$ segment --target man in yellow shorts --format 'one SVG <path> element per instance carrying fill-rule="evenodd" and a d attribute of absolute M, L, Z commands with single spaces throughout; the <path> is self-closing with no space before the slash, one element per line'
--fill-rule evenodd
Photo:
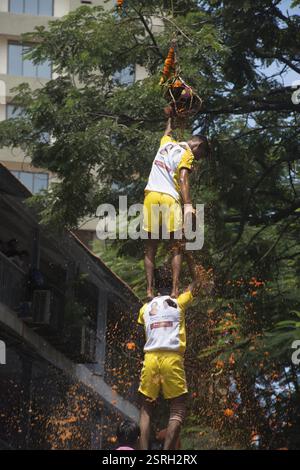
<path fill-rule="evenodd" d="M 186 399 L 188 391 L 186 381 L 184 367 L 184 354 L 186 346 L 185 311 L 191 304 L 200 284 L 197 278 L 196 269 L 190 258 L 189 266 L 193 279 L 187 290 L 175 299 L 163 294 L 169 291 L 171 283 L 171 276 L 166 276 L 165 273 L 155 276 L 155 284 L 162 295 L 157 296 L 143 306 L 139 312 L 138 323 L 144 326 L 146 341 L 144 348 L 145 356 L 141 376 L 139 391 L 142 397 L 142 403 L 140 421 L 140 445 L 141 449 L 148 449 L 150 433 L 152 408 L 162 388 L 164 398 L 170 400 L 170 415 L 163 449 L 175 449 L 185 414 Z"/>
<path fill-rule="evenodd" d="M 172 286 L 171 297 L 178 297 L 179 278 L 182 260 L 181 248 L 178 242 L 178 233 L 182 233 L 183 224 L 180 198 L 184 205 L 184 221 L 188 213 L 194 212 L 191 201 L 189 181 L 189 176 L 194 160 L 198 160 L 207 154 L 209 147 L 206 137 L 202 136 L 194 136 L 187 142 L 177 142 L 171 137 L 172 131 L 172 118 L 169 116 L 164 136 L 161 140 L 159 149 L 153 162 L 147 185 L 145 189 L 143 230 L 147 232 L 147 237 L 145 249 L 145 266 L 147 282 L 147 298 L 151 299 L 154 294 L 153 289 L 154 279 L 155 257 L 162 228 L 171 241 L 172 263 Z"/>

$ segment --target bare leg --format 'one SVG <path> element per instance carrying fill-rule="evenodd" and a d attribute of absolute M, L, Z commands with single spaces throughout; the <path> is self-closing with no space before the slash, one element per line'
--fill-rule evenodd
<path fill-rule="evenodd" d="M 151 421 L 152 405 L 150 401 L 148 401 L 146 397 L 143 397 L 143 403 L 141 408 L 140 417 L 140 433 L 141 431 L 139 443 L 140 441 L 140 449 L 143 450 L 148 450 L 149 446 L 150 435 L 151 427 Z"/>
<path fill-rule="evenodd" d="M 158 244 L 158 240 L 147 239 L 145 245 L 145 257 L 144 262 L 146 274 L 147 284 L 147 297 L 152 298 L 154 295 L 153 287 L 154 283 L 154 275 L 155 261 L 155 257 L 157 249 Z"/>
<path fill-rule="evenodd" d="M 171 420 L 168 425 L 167 432 L 164 444 L 164 450 L 176 450 L 176 444 L 180 433 L 181 427 L 181 422 L 180 422 L 176 420 Z"/>
<path fill-rule="evenodd" d="M 185 413 L 186 401 L 186 394 L 179 397 L 175 398 L 171 400 L 171 410 L 169 423 L 167 429 L 166 436 L 164 444 L 164 450 L 176 450 L 176 445 L 184 418 Z"/>
<path fill-rule="evenodd" d="M 179 240 L 173 240 L 170 242 L 172 257 L 172 263 L 171 261 L 172 269 L 172 288 L 171 297 L 176 298 L 178 297 L 179 293 L 179 280 L 182 262 L 182 249 L 181 244 Z"/>

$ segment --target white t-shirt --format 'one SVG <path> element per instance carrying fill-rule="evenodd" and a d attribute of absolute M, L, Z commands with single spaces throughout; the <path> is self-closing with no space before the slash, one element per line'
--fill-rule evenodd
<path fill-rule="evenodd" d="M 186 347 L 185 314 L 185 309 L 189 306 L 193 299 L 192 291 L 186 291 L 176 299 L 170 299 L 176 304 L 176 308 L 169 305 L 166 301 L 171 296 L 157 296 L 150 302 L 144 305 L 140 310 L 138 319 L 138 323 L 145 325 L 146 343 L 144 347 L 144 352 L 159 350 L 169 350 L 173 351 L 184 352 Z"/>
<path fill-rule="evenodd" d="M 168 194 L 175 198 L 177 200 L 179 200 L 179 173 L 182 168 L 191 169 L 194 158 L 194 156 L 189 146 L 186 142 L 177 142 L 169 136 L 164 136 L 161 140 L 160 147 L 153 162 L 147 185 L 144 191 L 153 191 Z"/>

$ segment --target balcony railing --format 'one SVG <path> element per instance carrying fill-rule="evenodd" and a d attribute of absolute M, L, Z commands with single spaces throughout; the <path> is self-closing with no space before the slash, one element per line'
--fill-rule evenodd
<path fill-rule="evenodd" d="M 17 309 L 20 303 L 24 298 L 26 279 L 26 273 L 13 262 L 2 253 L 0 251 L 0 301 L 14 310 Z"/>
<path fill-rule="evenodd" d="M 45 280 L 45 286 L 38 288 L 30 287 L 29 274 L 24 271 L 19 267 L 10 259 L 0 252 L 0 301 L 14 311 L 30 326 L 36 327 L 39 334 L 47 338 L 49 342 L 64 353 L 73 360 L 77 362 L 88 362 L 93 363 L 95 358 L 96 330 L 89 325 L 85 326 L 75 327 L 71 324 L 71 328 L 68 335 L 66 336 L 68 328 L 64 320 L 64 315 L 66 295 L 62 290 L 48 281 L 47 276 L 43 276 Z"/>

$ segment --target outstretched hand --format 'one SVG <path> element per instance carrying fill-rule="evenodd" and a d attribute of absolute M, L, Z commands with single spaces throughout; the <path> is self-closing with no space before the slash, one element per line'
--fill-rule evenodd
<path fill-rule="evenodd" d="M 169 105 L 164 108 L 164 113 L 167 118 L 171 118 L 174 117 L 174 110 L 172 106 Z"/>
<path fill-rule="evenodd" d="M 199 291 L 204 291 L 208 295 L 210 295 L 214 287 L 213 273 L 211 269 L 207 271 L 201 264 L 196 264 L 192 253 L 185 251 L 185 255 L 192 279 L 192 281 L 188 288 L 190 290 L 191 290 L 194 296 L 198 295 Z"/>
<path fill-rule="evenodd" d="M 175 38 L 174 37 L 171 41 L 171 47 L 175 48 L 177 45 L 177 39 Z"/>

